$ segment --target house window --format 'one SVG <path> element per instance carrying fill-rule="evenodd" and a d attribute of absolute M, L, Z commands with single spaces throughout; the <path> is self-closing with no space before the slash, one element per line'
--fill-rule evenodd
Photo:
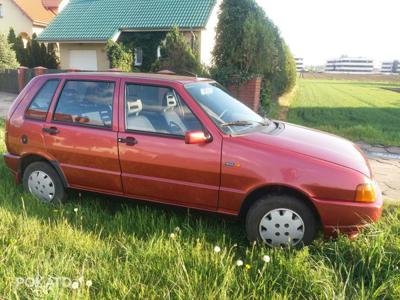
<path fill-rule="evenodd" d="M 4 15 L 3 8 L 3 4 L 0 3 L 0 17 L 1 19 Z"/>
<path fill-rule="evenodd" d="M 160 59 L 161 57 L 161 48 L 162 47 L 158 46 L 157 51 L 157 59 Z"/>
<path fill-rule="evenodd" d="M 135 66 L 141 66 L 143 61 L 143 53 L 142 48 L 135 48 L 134 55 L 135 53 Z"/>

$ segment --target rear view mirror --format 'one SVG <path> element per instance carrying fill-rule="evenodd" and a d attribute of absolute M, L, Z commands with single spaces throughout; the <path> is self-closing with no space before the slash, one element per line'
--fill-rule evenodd
<path fill-rule="evenodd" d="M 211 142 L 212 138 L 211 135 L 202 131 L 190 131 L 185 133 L 185 143 L 188 144 L 202 144 L 206 143 Z"/>

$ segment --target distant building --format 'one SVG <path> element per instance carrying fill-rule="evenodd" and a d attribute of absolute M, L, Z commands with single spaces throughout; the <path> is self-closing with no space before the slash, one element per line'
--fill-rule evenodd
<path fill-rule="evenodd" d="M 381 69 L 381 73 L 390 74 L 400 73 L 400 61 L 396 60 L 392 61 L 386 61 L 382 62 Z"/>
<path fill-rule="evenodd" d="M 305 70 L 304 63 L 304 59 L 302 58 L 297 57 L 295 58 L 296 64 L 296 68 L 297 72 L 303 72 Z"/>
<path fill-rule="evenodd" d="M 342 58 L 328 60 L 325 67 L 325 72 L 342 73 L 360 73 L 358 74 L 372 73 L 374 69 L 374 60 L 360 57 L 340 57 Z"/>

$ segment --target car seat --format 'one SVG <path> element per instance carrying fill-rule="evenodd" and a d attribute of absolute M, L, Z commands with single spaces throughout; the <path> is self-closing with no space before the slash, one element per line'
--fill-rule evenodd
<path fill-rule="evenodd" d="M 149 121 L 147 117 L 140 115 L 140 114 L 143 109 L 143 105 L 141 100 L 137 99 L 136 101 L 128 101 L 127 104 L 127 129 L 134 130 L 152 132 L 156 132 L 156 131 L 151 122 Z"/>
<path fill-rule="evenodd" d="M 169 92 L 165 94 L 164 99 L 164 105 L 162 106 L 165 106 L 163 114 L 166 121 L 169 127 L 172 130 L 177 127 L 178 127 L 178 131 L 180 131 L 180 133 L 184 133 L 188 130 L 187 129 L 179 115 L 176 110 L 178 105 L 177 100 L 175 96 L 172 92 Z"/>

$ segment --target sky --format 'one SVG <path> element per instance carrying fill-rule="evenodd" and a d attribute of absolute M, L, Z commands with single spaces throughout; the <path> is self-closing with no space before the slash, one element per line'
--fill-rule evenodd
<path fill-rule="evenodd" d="M 303 57 L 306 65 L 322 65 L 330 58 L 336 58 L 342 55 L 371 58 L 377 61 L 400 59 L 400 0 L 265 0 L 257 0 L 258 4 L 263 7 L 269 17 L 279 28 L 283 37 L 296 57 Z"/>

